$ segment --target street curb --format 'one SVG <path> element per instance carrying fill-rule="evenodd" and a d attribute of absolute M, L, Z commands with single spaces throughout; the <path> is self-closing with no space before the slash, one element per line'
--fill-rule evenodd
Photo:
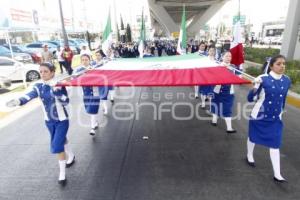
<path fill-rule="evenodd" d="M 297 108 L 300 108 L 300 95 L 291 91 L 289 91 L 288 94 L 287 99 L 287 103 Z"/>

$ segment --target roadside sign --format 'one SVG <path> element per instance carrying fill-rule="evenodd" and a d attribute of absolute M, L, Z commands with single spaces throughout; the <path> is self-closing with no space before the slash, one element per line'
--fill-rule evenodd
<path fill-rule="evenodd" d="M 240 22 L 241 26 L 245 25 L 246 17 L 245 15 L 240 15 Z M 239 21 L 239 16 L 237 15 L 235 16 L 233 16 L 233 24 L 234 26 L 236 22 Z"/>

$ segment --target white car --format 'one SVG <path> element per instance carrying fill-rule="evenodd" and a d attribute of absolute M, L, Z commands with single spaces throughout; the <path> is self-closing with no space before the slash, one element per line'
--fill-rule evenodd
<path fill-rule="evenodd" d="M 23 80 L 23 78 L 26 78 L 27 81 L 32 81 L 37 80 L 40 78 L 39 69 L 39 65 L 35 64 L 24 64 L 10 58 L 4 57 L 0 57 L 0 75 L 9 79 L 13 81 L 18 80 Z"/>

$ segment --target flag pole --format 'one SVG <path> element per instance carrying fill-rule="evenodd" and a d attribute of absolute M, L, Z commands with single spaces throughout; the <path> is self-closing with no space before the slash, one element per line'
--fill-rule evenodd
<path fill-rule="evenodd" d="M 231 66 L 225 66 L 232 70 L 240 73 L 251 79 L 253 81 L 257 78 L 247 73 L 237 69 Z"/>

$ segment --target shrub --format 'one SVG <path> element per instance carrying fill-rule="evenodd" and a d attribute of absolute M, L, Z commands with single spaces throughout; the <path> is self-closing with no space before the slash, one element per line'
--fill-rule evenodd
<path fill-rule="evenodd" d="M 286 66 L 287 70 L 291 69 L 292 70 L 300 70 L 300 60 L 290 60 L 292 61 L 287 61 Z"/>
<path fill-rule="evenodd" d="M 255 77 L 256 77 L 261 74 L 262 74 L 262 71 L 260 67 L 257 67 L 251 66 L 247 68 L 246 68 L 245 72 Z"/>
<path fill-rule="evenodd" d="M 297 84 L 295 83 L 300 82 L 300 71 L 298 70 L 287 70 L 285 74 L 290 77 L 292 84 Z"/>
<path fill-rule="evenodd" d="M 254 48 L 246 47 L 244 48 L 245 54 L 245 60 L 248 60 L 254 62 L 263 64 L 265 61 L 266 57 L 271 57 L 279 54 L 280 52 L 280 50 L 279 49 L 265 48 Z"/>

